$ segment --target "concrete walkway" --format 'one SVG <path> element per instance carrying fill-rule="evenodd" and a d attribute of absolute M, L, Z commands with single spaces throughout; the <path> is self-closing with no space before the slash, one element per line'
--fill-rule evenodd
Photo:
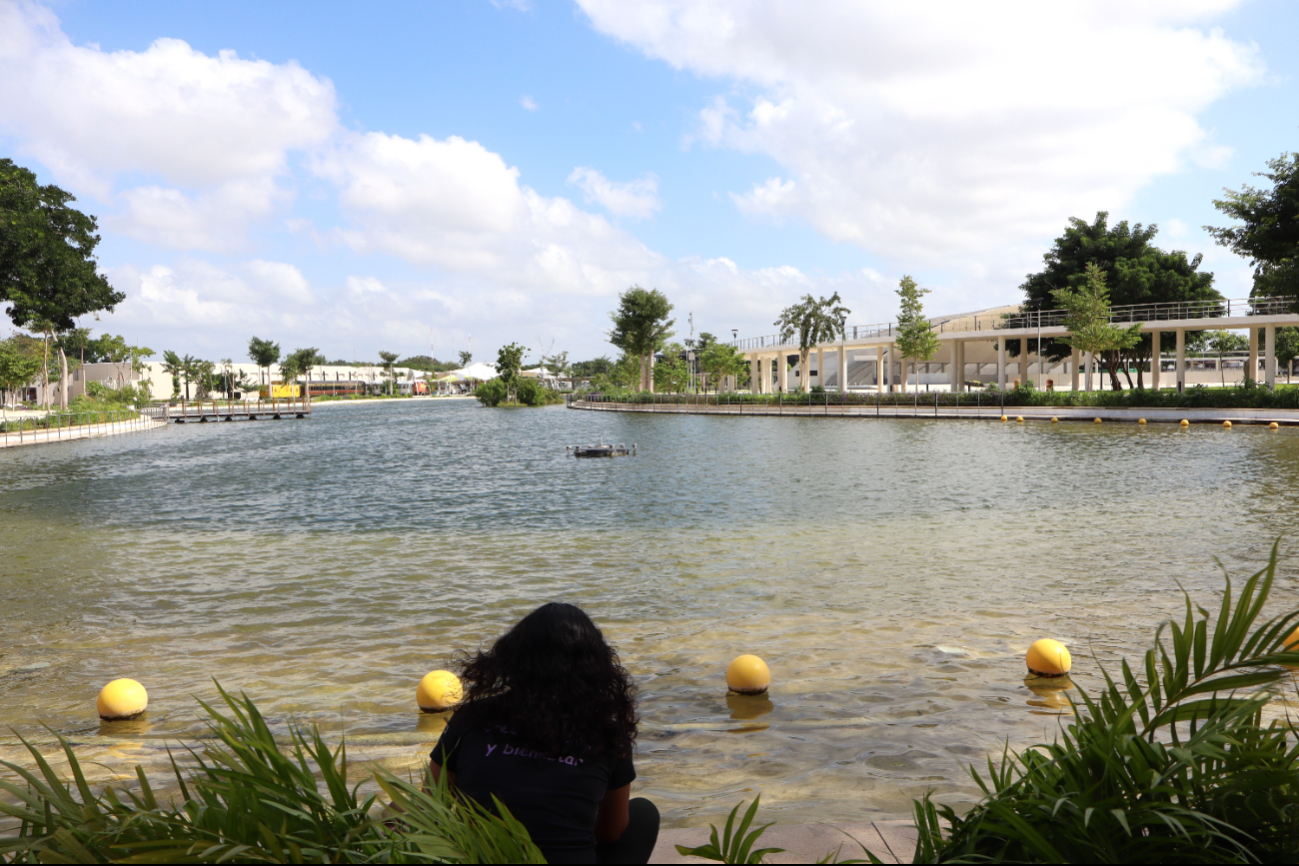
<path fill-rule="evenodd" d="M 861 849 L 863 845 L 886 863 L 911 863 L 916 843 L 916 832 L 911 822 L 902 820 L 883 821 L 845 824 L 773 825 L 760 837 L 757 848 L 773 847 L 786 849 L 783 853 L 768 855 L 764 861 L 770 863 L 813 863 L 839 848 L 836 860 L 865 859 Z M 709 843 L 709 828 L 689 828 L 662 830 L 650 862 L 665 864 L 698 863 L 715 862 L 678 854 L 675 845 L 694 847 Z"/>
<path fill-rule="evenodd" d="M 77 425 L 57 428 L 49 430 L 29 430 L 0 432 L 0 448 L 73 441 L 76 440 L 154 430 L 167 426 L 167 422 L 146 417 L 112 423 Z"/>
<path fill-rule="evenodd" d="M 1003 410 L 997 404 L 955 407 L 920 403 L 909 405 L 805 405 L 719 405 L 610 403 L 590 403 L 575 400 L 568 407 L 580 410 L 668 414 L 794 417 L 869 418 L 873 417 L 999 421 Z M 1299 426 L 1299 410 L 1259 409 L 1196 409 L 1060 407 L 1007 407 L 1003 409 L 1010 422 L 1021 416 L 1026 421 L 1049 421 L 1053 416 L 1062 421 L 1092 421 L 1098 417 L 1105 421 L 1135 423 L 1143 417 L 1150 423 L 1179 423 L 1184 418 L 1192 424 L 1221 424 L 1225 419 L 1237 424 L 1267 425 L 1273 422 L 1283 426 Z"/>

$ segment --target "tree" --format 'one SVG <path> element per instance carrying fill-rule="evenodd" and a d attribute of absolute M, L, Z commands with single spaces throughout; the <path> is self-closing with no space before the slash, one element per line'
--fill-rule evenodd
<path fill-rule="evenodd" d="M 7 159 L 0 159 L 0 303 L 10 303 L 7 313 L 16 325 L 23 327 L 39 321 L 52 322 L 54 331 L 71 331 L 78 316 L 114 309 L 126 296 L 115 290 L 97 270 L 93 252 L 99 241 L 96 219 L 68 206 L 76 198 L 54 185 L 38 186 L 35 174 Z"/>
<path fill-rule="evenodd" d="M 380 351 L 381 365 L 386 372 L 389 380 L 389 392 L 390 396 L 395 394 L 395 373 L 394 366 L 399 356 L 398 353 Z"/>
<path fill-rule="evenodd" d="M 317 366 L 323 364 L 325 360 L 316 347 L 296 349 L 289 357 L 292 361 L 296 375 L 305 376 L 309 381 L 311 371 Z"/>
<path fill-rule="evenodd" d="M 1213 273 L 1198 271 L 1203 257 L 1198 254 L 1189 260 L 1183 251 L 1165 252 L 1150 243 L 1159 231 L 1157 225 L 1129 225 L 1126 220 L 1109 227 L 1107 212 L 1100 211 L 1092 223 L 1072 217 L 1063 235 L 1056 239 L 1044 258 L 1044 270 L 1028 276 L 1020 288 L 1025 294 L 1024 311 L 1041 311 L 1056 308 L 1055 291 L 1064 288 L 1077 289 L 1085 284 L 1087 265 L 1096 264 L 1104 273 L 1110 304 L 1122 305 L 1221 300 L 1221 296 L 1213 287 Z M 1111 375 L 1111 388 L 1120 389 L 1117 372 L 1121 360 L 1134 362 L 1139 372 L 1135 387 L 1143 387 L 1141 368 L 1151 354 L 1150 335 L 1145 335 L 1128 350 L 1115 350 L 1115 358 L 1104 358 Z M 1069 354 L 1070 346 L 1065 340 L 1043 339 L 1039 353 L 1057 362 Z M 1023 350 L 1022 340 L 1006 340 L 1008 350 L 1014 355 Z M 1171 350 L 1175 334 L 1164 333 L 1160 349 Z"/>
<path fill-rule="evenodd" d="M 932 360 L 941 344 L 929 321 L 924 315 L 922 298 L 932 290 L 920 288 L 910 276 L 903 275 L 897 293 L 901 301 L 896 342 L 902 361 L 902 387 L 906 391 L 907 379 L 906 359 L 911 358 L 917 365 L 917 390 L 919 385 L 919 364 Z"/>
<path fill-rule="evenodd" d="M 685 348 L 679 343 L 669 343 L 662 350 L 662 359 L 654 365 L 653 376 L 656 389 L 672 393 L 680 393 L 688 387 L 690 379 L 690 371 L 685 356 Z"/>
<path fill-rule="evenodd" d="M 700 368 L 712 379 L 715 392 L 720 390 L 726 377 L 734 375 L 738 379 L 747 366 L 746 359 L 733 345 L 712 341 L 699 355 Z"/>
<path fill-rule="evenodd" d="M 514 403 L 517 399 L 517 391 L 523 359 L 526 348 L 516 343 L 512 343 L 499 349 L 497 362 L 495 366 L 498 376 L 506 389 L 507 400 Z"/>
<path fill-rule="evenodd" d="M 568 351 L 562 351 L 546 359 L 545 366 L 554 376 L 565 376 L 569 369 L 568 356 Z"/>
<path fill-rule="evenodd" d="M 1225 387 L 1225 371 L 1223 365 L 1223 359 L 1226 354 L 1244 351 L 1248 349 L 1248 339 L 1243 335 L 1227 331 L 1213 331 L 1208 333 L 1207 349 L 1217 356 L 1222 383 Z"/>
<path fill-rule="evenodd" d="M 654 391 L 650 368 L 654 354 L 660 350 L 671 335 L 675 320 L 667 317 L 674 307 L 659 290 L 646 290 L 638 286 L 633 286 L 620 295 L 620 302 L 618 310 L 610 314 L 615 326 L 607 335 L 610 342 L 625 353 L 638 357 L 640 364 L 640 390 Z"/>
<path fill-rule="evenodd" d="M 1299 356 L 1299 328 L 1291 327 L 1278 327 L 1275 331 L 1276 338 L 1275 355 L 1278 363 L 1286 367 L 1287 375 L 1287 382 L 1291 381 L 1293 370 L 1293 363 Z"/>
<path fill-rule="evenodd" d="M 1213 201 L 1216 208 L 1233 219 L 1240 220 L 1243 225 L 1224 228 L 1202 227 L 1221 245 L 1250 260 L 1254 268 L 1253 297 L 1286 297 L 1292 299 L 1295 309 L 1299 309 L 1299 152 L 1268 161 L 1269 171 L 1254 173 L 1272 182 L 1272 190 L 1262 190 L 1246 185 L 1238 192 L 1224 189 L 1225 199 Z"/>
<path fill-rule="evenodd" d="M 253 336 L 250 340 L 248 347 L 249 358 L 259 367 L 259 371 L 265 371 L 265 378 L 268 385 L 270 376 L 269 369 L 278 362 L 281 356 L 281 350 L 279 344 Z"/>
<path fill-rule="evenodd" d="M 606 356 L 601 356 L 595 359 L 587 361 L 575 362 L 570 366 L 571 374 L 575 377 L 593 378 L 602 375 L 606 376 L 613 370 L 614 362 Z"/>
<path fill-rule="evenodd" d="M 807 361 L 811 349 L 820 343 L 831 339 L 837 334 L 842 335 L 849 310 L 841 305 L 840 295 L 836 292 L 829 298 L 816 299 L 811 295 L 805 295 L 800 302 L 784 309 L 774 324 L 780 329 L 780 338 L 784 343 L 789 341 L 796 335 L 798 339 L 800 363 L 800 389 L 807 391 L 809 386 L 810 371 Z"/>
<path fill-rule="evenodd" d="M 460 368 L 462 369 L 469 366 L 472 362 L 473 357 L 471 352 L 467 351 L 460 351 L 458 354 Z"/>
<path fill-rule="evenodd" d="M 3 405 L 9 405 L 12 392 L 25 388 L 42 369 L 42 360 L 35 339 L 23 335 L 17 334 L 0 342 L 0 390 L 4 396 Z"/>
<path fill-rule="evenodd" d="M 1082 352 L 1105 355 L 1107 364 L 1116 364 L 1119 351 L 1134 346 L 1141 338 L 1139 322 L 1123 329 L 1110 324 L 1111 311 L 1105 273 L 1099 265 L 1093 263 L 1086 266 L 1084 284 L 1076 288 L 1062 288 L 1054 292 L 1055 302 L 1068 313 L 1064 325 L 1071 334 L 1062 340 Z M 1086 379 L 1086 391 L 1092 391 L 1091 371 L 1089 366 Z M 1111 382 L 1117 384 L 1117 376 L 1110 365 Z"/>

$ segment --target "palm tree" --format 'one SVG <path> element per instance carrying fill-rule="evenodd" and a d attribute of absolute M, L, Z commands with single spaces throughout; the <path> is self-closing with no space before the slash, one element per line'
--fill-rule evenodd
<path fill-rule="evenodd" d="M 266 371 L 265 379 L 269 380 L 269 368 L 279 361 L 281 354 L 279 345 L 269 340 L 264 340 L 255 336 L 250 339 L 248 350 L 250 359 L 259 366 L 259 372 Z"/>
<path fill-rule="evenodd" d="M 390 386 L 389 395 L 395 394 L 395 381 L 394 364 L 400 356 L 396 353 L 381 351 L 379 353 L 382 362 L 382 366 L 386 370 L 389 380 Z"/>

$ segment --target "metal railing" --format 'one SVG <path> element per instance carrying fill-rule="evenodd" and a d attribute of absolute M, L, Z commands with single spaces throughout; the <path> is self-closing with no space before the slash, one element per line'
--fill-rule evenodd
<path fill-rule="evenodd" d="M 1115 306 L 1111 308 L 1110 322 L 1114 324 L 1129 324 L 1139 322 L 1170 321 L 1295 314 L 1295 302 L 1288 298 L 1256 298 L 1177 302 Z M 1065 310 L 1025 311 L 1018 314 L 990 314 L 955 317 L 933 322 L 931 330 L 937 333 L 948 333 L 1056 327 L 1063 325 L 1068 315 Z M 845 327 L 844 339 L 850 341 L 892 336 L 898 329 L 897 323 Z M 769 335 L 731 341 L 737 349 L 746 350 L 794 346 L 798 344 L 781 340 L 780 335 Z"/>
<path fill-rule="evenodd" d="M 84 412 L 54 412 L 37 417 L 0 420 L 0 447 L 47 443 L 134 432 L 156 428 L 166 418 L 166 407 L 149 407 L 140 410 L 126 409 L 101 410 Z"/>

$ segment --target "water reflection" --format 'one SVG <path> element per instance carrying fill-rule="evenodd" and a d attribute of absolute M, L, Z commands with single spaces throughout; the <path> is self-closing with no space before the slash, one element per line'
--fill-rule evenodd
<path fill-rule="evenodd" d="M 731 712 L 730 718 L 734 720 L 752 720 L 768 714 L 774 710 L 775 706 L 767 693 L 756 695 L 745 695 L 728 691 L 726 698 L 726 703 Z"/>
<path fill-rule="evenodd" d="M 1034 708 L 1031 713 L 1047 715 L 1074 715 L 1073 706 L 1074 696 L 1069 693 L 1077 689 L 1068 675 L 1048 677 L 1030 673 L 1024 680 L 1024 684 L 1034 696 L 1026 701 L 1027 705 Z"/>

